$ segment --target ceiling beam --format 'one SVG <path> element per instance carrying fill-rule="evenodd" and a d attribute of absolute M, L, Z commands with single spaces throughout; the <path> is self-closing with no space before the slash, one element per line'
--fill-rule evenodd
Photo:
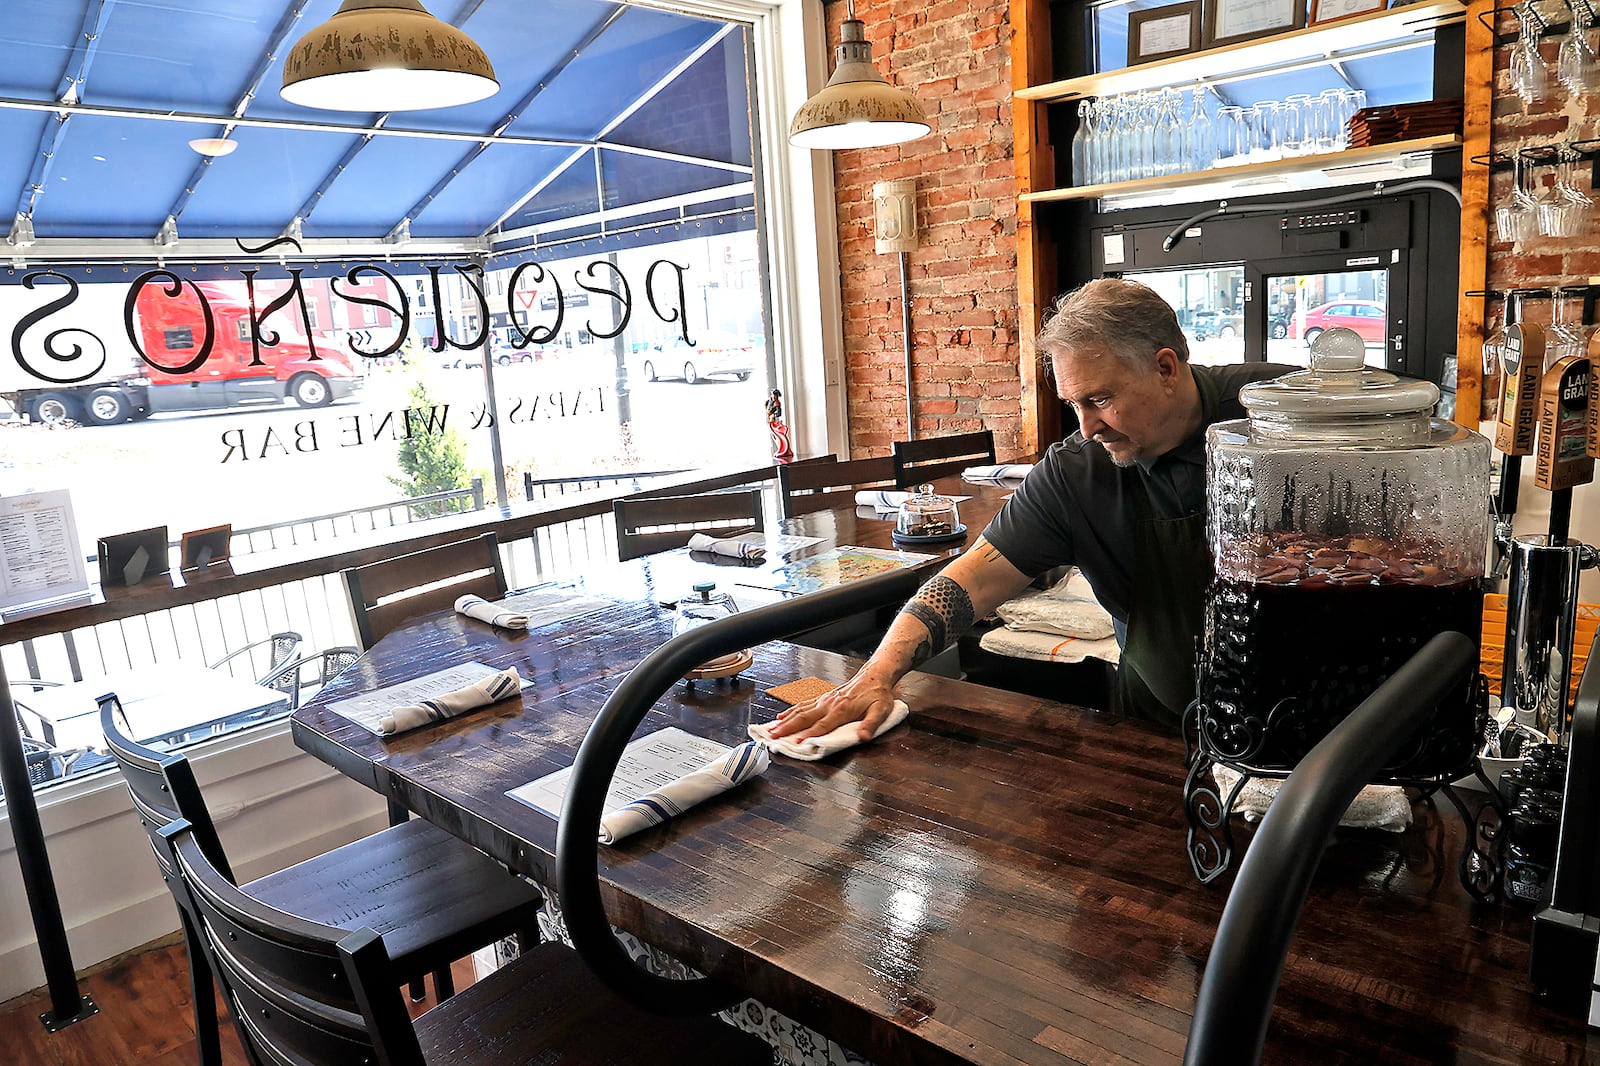
<path fill-rule="evenodd" d="M 54 101 L 55 123 L 46 123 L 30 173 L 18 197 L 17 216 L 30 219 L 38 200 L 47 188 L 55 155 L 63 140 L 67 124 L 73 112 L 70 108 L 81 100 L 83 88 L 96 53 L 100 36 L 116 0 L 90 0 L 85 9 L 82 25 L 67 59 Z"/>
<path fill-rule="evenodd" d="M 248 266 L 253 262 L 334 262 L 352 259 L 371 262 L 455 259 L 487 256 L 491 248 L 484 242 L 474 239 L 420 239 L 409 242 L 403 251 L 379 239 L 354 240 L 334 238 L 300 240 L 298 248 L 287 243 L 255 256 L 244 252 L 234 238 L 181 239 L 170 247 L 158 248 L 147 238 L 78 239 L 72 238 L 44 238 L 29 245 L 0 252 L 0 265 L 16 266 L 113 262 L 136 264 L 190 262 L 227 263 L 237 266 Z"/>

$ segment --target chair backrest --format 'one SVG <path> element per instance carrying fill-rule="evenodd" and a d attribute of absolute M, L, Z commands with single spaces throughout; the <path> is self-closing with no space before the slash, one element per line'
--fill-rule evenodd
<path fill-rule="evenodd" d="M 319 689 L 344 669 L 359 659 L 362 650 L 353 646 L 335 646 L 313 653 L 302 655 L 279 665 L 274 673 L 257 682 L 265 686 L 284 691 L 289 697 L 291 711 L 298 709 L 304 687 L 314 685 Z M 315 666 L 315 675 L 308 681 L 304 675 L 305 668 Z M 293 680 L 292 687 L 283 683 L 284 679 Z"/>
<path fill-rule="evenodd" d="M 753 526 L 759 529 L 763 522 L 763 508 L 760 488 L 684 496 L 629 496 L 614 501 L 613 509 L 616 526 L 619 559 L 623 561 L 685 545 L 696 532 L 715 535 L 727 535 Z"/>
<path fill-rule="evenodd" d="M 28 782 L 32 785 L 38 785 L 66 775 L 66 766 L 62 753 L 48 744 L 22 736 L 21 741 Z M 4 797 L 4 790 L 0 787 L 0 798 Z"/>
<path fill-rule="evenodd" d="M 974 465 L 992 465 L 996 462 L 992 430 L 983 430 L 968 433 L 906 441 L 897 441 L 892 444 L 896 486 L 903 489 L 955 473 Z"/>
<path fill-rule="evenodd" d="M 304 639 L 298 632 L 282 631 L 234 650 L 208 664 L 208 669 L 216 670 L 241 657 L 251 677 L 260 685 L 290 694 L 298 687 L 299 677 L 298 672 L 284 669 L 285 665 L 297 659 Z M 255 668 L 256 651 L 263 648 L 270 649 L 267 670 L 258 673 Z"/>
<path fill-rule="evenodd" d="M 59 687 L 61 683 L 34 678 L 29 678 L 9 682 L 18 726 L 21 738 L 40 741 L 47 746 L 53 746 L 56 738 L 53 722 L 28 705 L 22 694 L 40 691 L 48 688 Z"/>
<path fill-rule="evenodd" d="M 171 874 L 166 846 L 158 839 L 159 830 L 176 821 L 183 820 L 190 824 L 210 857 L 210 862 L 231 879 L 233 875 L 194 775 L 191 762 L 182 754 L 157 751 L 132 739 L 118 720 L 125 718 L 119 699 L 113 692 L 99 697 L 101 724 L 108 750 L 122 774 L 134 807 L 151 842 L 155 856 L 164 876 Z"/>
<path fill-rule="evenodd" d="M 478 537 L 348 569 L 343 572 L 362 648 L 371 648 L 377 641 L 412 617 L 452 605 L 461 595 L 472 593 L 492 601 L 505 595 L 506 585 L 496 537 L 491 531 Z"/>
<path fill-rule="evenodd" d="M 890 456 L 854 460 L 783 465 L 778 468 L 779 493 L 783 516 L 787 518 L 824 509 L 853 506 L 855 492 L 860 489 L 877 489 L 893 487 L 896 466 Z"/>
<path fill-rule="evenodd" d="M 401 979 L 395 974 L 380 936 L 369 928 L 352 932 L 277 910 L 244 892 L 211 863 L 188 823 L 179 820 L 157 834 L 197 917 L 213 973 L 221 984 L 242 1043 L 261 1063 L 342 1066 L 353 1063 L 382 1063 L 388 1066 L 423 1066 L 423 1055 L 400 993 Z"/>

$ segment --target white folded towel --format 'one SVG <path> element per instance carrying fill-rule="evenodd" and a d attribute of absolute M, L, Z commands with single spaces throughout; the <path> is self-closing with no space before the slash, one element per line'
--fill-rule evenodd
<path fill-rule="evenodd" d="M 887 511 L 895 511 L 914 494 L 904 491 L 862 490 L 855 493 L 855 501 L 858 506 L 870 506 L 880 512 Z"/>
<path fill-rule="evenodd" d="M 458 598 L 454 606 L 455 610 L 460 613 L 502 628 L 527 629 L 529 625 L 528 616 L 490 602 L 474 594 L 467 594 Z"/>
<path fill-rule="evenodd" d="M 1393 785 L 1367 785 L 1360 791 L 1340 820 L 1340 826 L 1381 829 L 1390 832 L 1403 832 L 1412 822 L 1411 802 L 1402 787 Z M 1233 813 L 1242 815 L 1249 821 L 1255 821 L 1264 816 L 1281 786 L 1281 779 L 1256 777 L 1250 780 L 1235 799 Z M 1213 773 L 1222 801 L 1226 799 L 1240 775 L 1226 766 L 1213 765 Z"/>
<path fill-rule="evenodd" d="M 707 552 L 726 557 L 762 561 L 765 555 L 765 547 L 760 544 L 734 538 L 720 539 L 701 533 L 696 533 L 690 539 L 687 546 L 690 551 Z"/>
<path fill-rule="evenodd" d="M 679 814 L 708 799 L 763 773 L 771 763 L 766 749 L 754 743 L 744 743 L 697 770 L 683 776 L 603 816 L 600 823 L 599 840 L 605 844 L 614 844 L 632 834 L 651 827 Z"/>
<path fill-rule="evenodd" d="M 1033 464 L 1021 463 L 969 467 L 964 470 L 962 476 L 966 481 L 988 481 L 1025 478 L 1033 468 Z"/>
<path fill-rule="evenodd" d="M 979 644 L 982 649 L 997 655 L 1048 662 L 1073 663 L 1095 658 L 1111 663 L 1120 662 L 1120 648 L 1114 636 L 1097 639 L 1090 639 L 1001 627 L 982 634 Z"/>
<path fill-rule="evenodd" d="M 772 723 L 753 723 L 748 728 L 749 735 L 766 747 L 778 753 L 798 760 L 815 761 L 848 749 L 859 744 L 859 722 L 849 722 L 822 736 L 816 736 L 797 742 L 787 738 L 772 738 L 771 732 Z M 902 700 L 895 700 L 891 711 L 872 736 L 874 740 L 901 723 L 908 717 L 908 707 Z"/>
<path fill-rule="evenodd" d="M 1039 632 L 1097 640 L 1112 636 L 1114 632 L 1111 616 L 1097 601 L 1087 580 L 1074 568 L 1068 576 L 1047 590 L 1024 593 L 1000 605 L 995 610 L 1008 629 Z"/>
<path fill-rule="evenodd" d="M 386 736 L 410 730 L 426 724 L 443 721 L 518 694 L 521 688 L 521 679 L 515 668 L 508 668 L 486 676 L 472 684 L 432 699 L 423 700 L 419 704 L 396 707 L 379 717 L 378 732 Z"/>

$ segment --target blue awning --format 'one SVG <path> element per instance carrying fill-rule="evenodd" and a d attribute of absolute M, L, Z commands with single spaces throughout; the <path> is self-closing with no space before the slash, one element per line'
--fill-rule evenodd
<path fill-rule="evenodd" d="M 462 107 L 381 115 L 308 110 L 284 102 L 278 94 L 286 46 L 335 12 L 339 0 L 8 0 L 0 36 L 8 60 L 0 70 L 0 227 L 31 260 L 85 241 L 226 240 L 255 242 L 293 233 L 307 241 L 402 242 L 409 239 L 473 243 L 487 254 L 549 241 L 594 238 L 754 208 L 745 29 L 740 25 L 595 0 L 424 0 L 433 15 L 459 26 L 485 47 L 502 86 L 496 96 Z M 207 161 L 188 147 L 190 139 L 225 135 L 239 142 L 233 154 Z"/>

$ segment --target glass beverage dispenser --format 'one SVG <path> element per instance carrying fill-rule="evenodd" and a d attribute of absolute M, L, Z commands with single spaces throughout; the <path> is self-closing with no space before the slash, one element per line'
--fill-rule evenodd
<path fill-rule="evenodd" d="M 1490 442 L 1474 432 L 1429 415 L 1440 395 L 1436 386 L 1365 367 L 1363 340 L 1351 330 L 1331 329 L 1313 344 L 1310 369 L 1246 386 L 1240 396 L 1249 418 L 1215 425 L 1208 430 L 1209 539 L 1216 573 L 1206 601 L 1198 699 L 1191 713 L 1202 764 L 1219 762 L 1246 774 L 1283 777 L 1329 731 L 1434 634 L 1455 629 L 1479 642 L 1489 520 Z M 1447 780 L 1470 771 L 1483 716 L 1481 684 L 1465 682 L 1440 705 L 1427 727 L 1385 768 L 1383 781 Z"/>

